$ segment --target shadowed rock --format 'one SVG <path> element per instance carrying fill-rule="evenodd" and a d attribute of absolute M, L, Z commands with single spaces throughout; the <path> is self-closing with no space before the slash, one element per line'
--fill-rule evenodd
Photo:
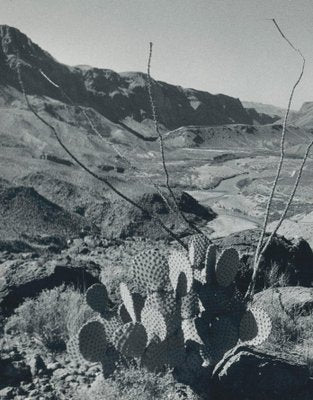
<path fill-rule="evenodd" d="M 118 198 L 114 198 L 102 222 L 102 227 L 103 235 L 107 237 L 125 238 L 135 236 L 140 236 L 152 239 L 167 239 L 169 236 L 157 222 L 149 217 L 133 206 Z M 191 228 L 178 216 L 176 212 L 170 212 L 160 194 L 155 192 L 142 193 L 132 197 L 135 202 L 149 211 L 149 213 L 158 217 L 172 230 L 180 237 L 186 236 L 193 233 Z M 215 212 L 209 207 L 205 207 L 200 204 L 191 196 L 185 192 L 174 190 L 180 210 L 184 212 L 187 220 L 201 227 L 216 216 Z M 166 195 L 173 209 L 176 210 L 168 195 Z"/>
<path fill-rule="evenodd" d="M 310 387 L 309 370 L 307 366 L 294 357 L 281 353 L 273 353 L 269 351 L 258 351 L 245 345 L 230 351 L 216 367 L 213 373 L 213 377 L 216 394 L 216 399 L 239 400 L 253 399 L 254 400 L 297 400 L 304 399 L 305 391 L 310 395 Z"/>
<path fill-rule="evenodd" d="M 285 286 L 298 286 L 311 287 L 313 280 L 313 255 L 312 250 L 309 245 L 305 240 L 301 239 L 294 241 L 287 240 L 282 236 L 275 236 L 272 242 L 262 258 L 256 282 L 256 292 L 273 285 L 281 286 L 280 282 Z M 243 294 L 246 291 L 252 274 L 254 255 L 260 234 L 260 230 L 255 229 L 253 230 L 248 230 L 232 234 L 222 239 L 215 240 L 216 243 L 223 248 L 228 247 L 234 247 L 239 253 L 241 257 L 241 261 L 239 270 L 236 280 L 238 287 Z"/>
<path fill-rule="evenodd" d="M 0 309 L 3 315 L 10 315 L 18 305 L 27 297 L 36 297 L 43 289 L 51 289 L 63 284 L 68 285 L 72 285 L 82 290 L 87 288 L 93 284 L 99 282 L 101 267 L 92 261 L 47 261 L 41 260 L 29 261 L 16 260 L 4 262 L 0 267 Z"/>

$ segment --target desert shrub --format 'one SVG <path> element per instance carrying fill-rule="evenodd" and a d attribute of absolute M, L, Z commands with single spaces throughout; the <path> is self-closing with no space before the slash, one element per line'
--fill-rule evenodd
<path fill-rule="evenodd" d="M 273 313 L 271 317 L 273 327 L 271 336 L 270 337 L 270 344 L 277 348 L 283 349 L 297 353 L 303 360 L 305 362 L 313 366 L 313 353 L 310 349 L 312 348 L 313 322 L 313 317 L 305 314 L 300 309 L 296 309 L 286 312 L 283 310 Z"/>
<path fill-rule="evenodd" d="M 300 342 L 303 334 L 303 330 L 302 326 L 297 323 L 298 315 L 294 314 L 294 312 L 292 316 L 288 315 L 282 310 L 281 313 L 276 315 L 274 318 L 272 317 L 273 330 L 272 331 L 272 342 L 284 347 L 289 346 L 295 345 L 295 344 Z"/>
<path fill-rule="evenodd" d="M 37 298 L 28 299 L 16 309 L 14 314 L 8 320 L 5 327 L 6 333 L 15 332 L 29 339 L 34 339 L 40 344 L 50 351 L 60 351 L 65 350 L 67 340 L 72 334 L 76 332 L 79 328 L 93 313 L 84 301 L 84 295 L 70 287 L 61 286 L 52 289 L 42 291 Z"/>
<path fill-rule="evenodd" d="M 179 400 L 181 399 L 196 400 L 200 399 L 190 388 L 179 384 L 175 381 L 172 375 L 169 371 L 164 374 L 159 374 L 148 372 L 146 370 L 135 367 L 125 369 L 117 370 L 111 378 L 106 379 L 100 374 L 94 381 L 90 388 L 80 389 L 76 395 L 78 400 L 87 400 L 91 399 L 98 400 L 150 400 L 154 399 L 163 400 Z"/>
<path fill-rule="evenodd" d="M 300 352 L 303 356 L 305 361 L 308 366 L 310 372 L 311 378 L 313 375 L 313 339 L 312 337 L 309 339 L 305 339 L 301 345 L 296 350 Z"/>
<path fill-rule="evenodd" d="M 283 272 L 280 271 L 281 269 L 277 263 L 273 262 L 270 269 L 266 271 L 265 270 L 265 275 L 264 279 L 265 287 L 283 287 L 288 286 L 289 278 L 288 272 L 285 271 Z"/>

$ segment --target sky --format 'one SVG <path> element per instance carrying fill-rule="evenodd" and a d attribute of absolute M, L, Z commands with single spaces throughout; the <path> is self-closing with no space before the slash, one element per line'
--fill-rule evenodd
<path fill-rule="evenodd" d="M 214 94 L 221 93 L 245 100 L 266 103 L 286 107 L 291 89 L 300 72 L 301 59 L 282 38 L 270 19 L 275 18 L 283 31 L 292 43 L 302 51 L 307 61 L 304 77 L 295 94 L 292 108 L 297 109 L 306 101 L 313 101 L 313 0 L 0 0 L 0 23 L 16 27 L 61 62 L 70 65 L 88 64 L 95 67 L 112 69 L 117 72 L 130 71 L 146 71 L 150 40 L 154 43 L 151 73 L 153 78 L 177 85 L 207 91 Z"/>

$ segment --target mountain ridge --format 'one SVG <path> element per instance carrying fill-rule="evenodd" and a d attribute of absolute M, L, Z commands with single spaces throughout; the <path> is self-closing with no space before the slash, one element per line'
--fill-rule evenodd
<path fill-rule="evenodd" d="M 290 117 L 290 122 L 294 124 L 295 125 L 305 128 L 313 128 L 313 101 L 307 101 L 302 104 L 302 105 L 299 111 L 295 113 L 292 113 Z"/>
<path fill-rule="evenodd" d="M 60 87 L 77 105 L 93 108 L 105 117 L 115 123 L 123 123 L 129 118 L 147 126 L 152 119 L 147 87 L 148 83 L 148 75 L 142 72 L 126 72 L 118 73 L 108 69 L 103 69 L 86 66 L 68 66 L 57 61 L 54 57 L 34 43 L 24 34 L 17 29 L 6 25 L 0 25 L 0 84 L 8 85 L 20 90 L 17 74 L 17 53 L 20 60 L 21 72 L 27 93 L 32 95 L 45 96 L 67 103 L 68 99 L 64 98 L 61 91 L 51 83 L 43 76 L 42 72 Z M 236 123 L 253 124 L 254 118 L 247 112 L 238 99 L 222 94 L 212 94 L 208 92 L 172 85 L 168 83 L 152 79 L 155 102 L 158 110 L 160 124 L 166 129 L 175 129 L 181 126 L 192 125 L 219 125 Z"/>
<path fill-rule="evenodd" d="M 282 118 L 284 115 L 286 111 L 286 109 L 270 104 L 258 102 L 248 101 L 241 101 L 244 108 L 249 109 L 255 109 L 258 113 L 262 114 L 266 114 L 270 116 Z"/>

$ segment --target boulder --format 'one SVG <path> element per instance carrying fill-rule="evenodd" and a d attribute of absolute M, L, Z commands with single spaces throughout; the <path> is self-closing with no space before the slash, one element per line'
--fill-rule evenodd
<path fill-rule="evenodd" d="M 290 315 L 294 315 L 299 312 L 303 316 L 307 315 L 310 316 L 313 312 L 313 288 L 309 288 L 296 286 L 292 287 L 270 288 L 258 293 L 254 297 L 253 302 L 253 306 L 262 308 L 270 315 L 278 314 L 283 311 Z"/>
<path fill-rule="evenodd" d="M 301 239 L 294 241 L 288 240 L 281 236 L 275 236 L 261 260 L 259 271 L 257 275 L 256 286 L 256 293 L 270 286 L 298 286 L 311 287 L 313 282 L 313 252 L 309 245 L 305 240 Z M 252 275 L 254 256 L 260 233 L 260 229 L 252 229 L 232 234 L 224 238 L 213 240 L 217 245 L 223 248 L 228 247 L 232 247 L 236 248 L 240 255 L 241 263 L 236 282 L 240 291 L 245 294 Z"/>
<path fill-rule="evenodd" d="M 6 387 L 0 390 L 0 399 L 7 400 L 12 399 L 14 395 L 14 388 L 12 387 Z"/>
<path fill-rule="evenodd" d="M 35 260 L 9 260 L 3 263 L 0 267 L 0 308 L 5 316 L 10 315 L 15 308 L 27 297 L 36 297 L 43 289 L 51 289 L 62 284 L 75 286 L 82 290 L 87 288 L 91 285 L 98 282 L 101 270 L 101 266 L 91 261 L 74 260 L 69 257 L 66 259 L 47 261 L 43 258 Z"/>
<path fill-rule="evenodd" d="M 24 360 L 21 359 L 17 360 L 16 357 L 13 358 L 8 357 L 4 358 L 0 358 L 0 374 L 1 378 L 0 385 L 0 390 L 8 386 L 16 386 L 22 381 L 26 382 L 30 382 L 32 378 L 30 367 L 26 364 Z"/>
<path fill-rule="evenodd" d="M 44 374 L 48 372 L 46 365 L 42 357 L 38 354 L 34 354 L 28 362 L 32 376 L 34 377 L 39 375 Z"/>
<path fill-rule="evenodd" d="M 299 361 L 296 357 L 291 355 L 274 353 L 269 351 L 258 351 L 253 348 L 245 346 L 240 346 L 228 352 L 215 368 L 213 374 L 213 382 L 216 399 L 239 400 L 302 400 L 308 392 L 310 384 L 309 370 L 307 366 Z"/>
<path fill-rule="evenodd" d="M 122 199 L 116 197 L 111 199 L 111 204 L 103 218 L 102 223 L 102 234 L 108 238 L 120 238 L 124 239 L 129 237 L 138 236 L 144 237 L 156 240 L 169 238 L 169 234 L 154 220 L 134 206 L 126 202 Z M 179 237 L 183 237 L 195 232 L 177 214 L 177 212 L 169 212 L 164 200 L 158 192 L 146 191 L 142 193 L 138 193 L 134 196 L 130 196 L 134 202 L 146 209 L 149 213 L 158 217 L 165 225 L 176 233 Z M 190 195 L 180 190 L 175 190 L 175 194 L 179 208 L 190 222 L 199 226 L 203 226 L 216 217 L 215 212 L 209 207 L 204 207 Z M 167 193 L 166 198 L 175 211 L 175 205 Z"/>

